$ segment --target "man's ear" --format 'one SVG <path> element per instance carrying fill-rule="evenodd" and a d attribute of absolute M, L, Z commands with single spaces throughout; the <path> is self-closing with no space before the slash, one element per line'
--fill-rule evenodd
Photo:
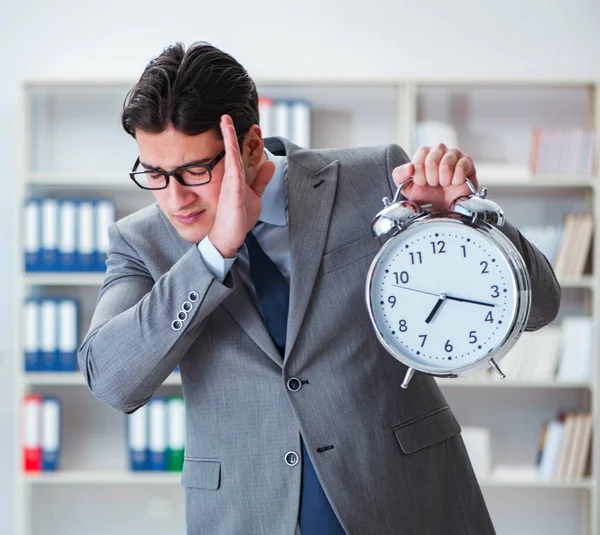
<path fill-rule="evenodd" d="M 249 167 L 255 167 L 259 165 L 263 158 L 264 154 L 264 142 L 262 136 L 262 132 L 259 126 L 255 124 L 249 128 L 244 137 L 242 154 L 247 155 L 247 159 Z"/>

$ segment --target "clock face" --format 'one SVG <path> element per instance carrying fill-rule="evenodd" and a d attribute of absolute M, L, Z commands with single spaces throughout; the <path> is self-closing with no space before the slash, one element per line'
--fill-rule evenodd
<path fill-rule="evenodd" d="M 371 315 L 380 338 L 392 353 L 403 357 L 402 362 L 423 371 L 442 373 L 473 365 L 500 346 L 511 330 L 517 310 L 518 293 L 517 286 L 510 263 L 487 234 L 458 221 L 450 219 L 433 219 L 413 224 L 388 242 L 375 260 L 370 275 L 367 293 L 371 309 Z"/>

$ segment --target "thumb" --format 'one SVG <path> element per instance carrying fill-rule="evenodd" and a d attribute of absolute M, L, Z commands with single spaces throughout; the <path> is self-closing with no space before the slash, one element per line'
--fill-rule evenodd
<path fill-rule="evenodd" d="M 257 197 L 262 197 L 264 190 L 271 180 L 274 174 L 275 170 L 275 163 L 269 160 L 265 160 L 267 161 L 263 162 L 256 175 L 253 181 L 250 185 L 250 188 L 259 196 Z"/>
<path fill-rule="evenodd" d="M 410 162 L 403 165 L 397 167 L 393 169 L 392 176 L 394 181 L 397 186 L 410 178 L 414 175 L 414 166 L 412 162 Z"/>

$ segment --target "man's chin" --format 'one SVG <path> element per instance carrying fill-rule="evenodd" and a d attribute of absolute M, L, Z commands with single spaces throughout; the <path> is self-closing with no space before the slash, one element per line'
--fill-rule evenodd
<path fill-rule="evenodd" d="M 208 233 L 208 229 L 203 228 L 192 228 L 179 224 L 175 225 L 175 227 L 181 238 L 190 243 L 196 244 L 204 239 Z"/>

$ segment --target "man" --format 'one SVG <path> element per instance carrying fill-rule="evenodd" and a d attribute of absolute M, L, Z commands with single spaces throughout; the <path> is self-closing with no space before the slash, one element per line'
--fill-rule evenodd
<path fill-rule="evenodd" d="M 106 277 L 89 331 L 79 351 L 79 364 L 94 395 L 110 406 L 130 414 L 146 402 L 176 366 L 180 366 L 187 418 L 187 438 L 182 483 L 186 488 L 188 533 L 216 535 L 393 535 L 485 535 L 495 533 L 460 435 L 460 428 L 432 377 L 417 373 L 407 390 L 400 387 L 407 368 L 389 355 L 376 340 L 363 299 L 367 268 L 382 243 L 370 235 L 370 224 L 384 196 L 392 197 L 396 185 L 412 175 L 415 181 L 404 192 L 408 198 L 443 210 L 458 196 L 467 192 L 466 177 L 477 185 L 475 168 L 469 156 L 443 145 L 419 149 L 411 161 L 398 146 L 354 149 L 306 150 L 280 138 L 262 142 L 255 85 L 241 65 L 225 53 L 203 42 L 185 50 L 179 45 L 168 48 L 148 65 L 125 103 L 122 122 L 139 146 L 139 158 L 130 177 L 152 192 L 158 202 L 112 225 Z M 534 330 L 550 322 L 557 314 L 561 292 L 547 260 L 509 224 L 503 230 L 524 256 L 533 284 L 533 305 L 527 329 Z"/>

